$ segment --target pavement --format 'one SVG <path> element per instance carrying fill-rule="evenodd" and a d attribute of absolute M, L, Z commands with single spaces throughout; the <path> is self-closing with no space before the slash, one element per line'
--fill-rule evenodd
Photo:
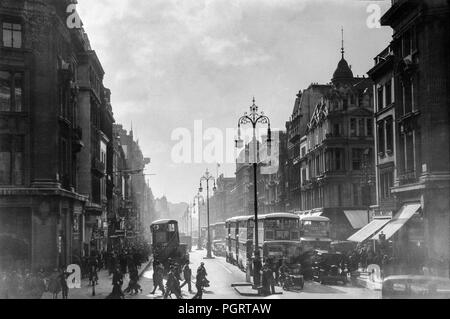
<path fill-rule="evenodd" d="M 210 284 L 203 295 L 203 299 L 219 299 L 223 300 L 230 299 L 377 299 L 381 298 L 381 292 L 356 286 L 348 285 L 322 285 L 316 282 L 306 282 L 303 290 L 297 290 L 285 291 L 281 294 L 277 294 L 268 296 L 257 296 L 254 291 L 248 290 L 252 286 L 240 286 L 241 295 L 231 284 L 246 283 L 246 274 L 236 267 L 226 262 L 225 257 L 216 257 L 213 259 L 205 259 L 206 254 L 206 250 L 195 250 L 195 246 L 194 249 L 190 254 L 191 267 L 193 275 L 192 288 L 195 294 L 195 274 L 200 262 L 204 262 Z M 140 280 L 143 291 L 142 293 L 134 296 L 130 296 L 131 299 L 162 299 L 162 293 L 158 290 L 154 296 L 149 293 L 153 290 L 152 270 L 151 266 L 146 272 L 145 270 Z M 185 285 L 182 289 L 182 294 L 184 299 L 190 299 L 194 296 L 186 290 L 189 290 Z M 277 292 L 280 292 L 280 287 L 277 287 Z"/>
<path fill-rule="evenodd" d="M 93 289 L 91 285 L 89 285 L 89 279 L 82 279 L 81 285 L 81 289 L 70 289 L 69 292 L 68 299 L 105 299 L 112 291 L 112 275 L 110 276 L 107 270 L 102 270 L 98 272 L 98 285 L 95 286 L 95 296 L 93 296 Z M 152 260 L 150 258 L 149 262 L 143 264 L 139 270 L 139 276 L 141 277 L 147 270 L 151 266 Z M 128 286 L 129 279 L 129 275 L 128 274 L 124 276 L 123 290 Z M 41 299 L 52 299 L 52 294 L 48 292 L 45 292 Z M 126 294 L 124 299 L 129 299 L 132 297 Z M 61 298 L 61 292 L 58 296 L 58 298 Z"/>

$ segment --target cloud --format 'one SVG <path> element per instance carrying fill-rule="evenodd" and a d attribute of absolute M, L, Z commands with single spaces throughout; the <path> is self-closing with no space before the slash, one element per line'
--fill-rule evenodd
<path fill-rule="evenodd" d="M 144 153 L 152 159 L 151 170 L 158 172 L 152 185 L 157 196 L 164 190 L 172 200 L 185 200 L 186 190 L 198 181 L 198 177 L 205 169 L 204 165 L 192 166 L 173 166 L 170 160 L 171 132 L 176 127 L 192 128 L 194 120 L 203 120 L 205 127 L 217 127 L 221 129 L 235 126 L 237 119 L 251 105 L 251 99 L 254 94 L 258 104 L 270 116 L 274 127 L 283 127 L 290 114 L 296 93 L 310 83 L 329 81 L 340 57 L 340 26 L 344 25 L 346 32 L 346 57 L 356 73 L 362 74 L 372 66 L 372 58 L 388 44 L 389 36 L 380 35 L 381 30 L 367 30 L 365 23 L 367 2 L 356 0 L 78 0 L 78 9 L 92 44 L 106 72 L 104 84 L 112 90 L 112 103 L 116 121 L 129 127 L 132 120 Z M 234 174 L 231 167 L 226 174 Z M 177 179 L 177 185 L 170 184 Z"/>

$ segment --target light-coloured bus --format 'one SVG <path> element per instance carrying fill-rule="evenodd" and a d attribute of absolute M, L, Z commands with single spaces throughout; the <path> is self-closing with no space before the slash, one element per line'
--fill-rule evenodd
<path fill-rule="evenodd" d="M 296 263 L 301 256 L 300 237 L 300 219 L 298 215 L 291 213 L 273 213 L 264 215 L 258 217 L 258 243 L 260 255 L 263 259 L 272 259 L 273 262 L 280 263 L 284 259 L 288 263 Z"/>
<path fill-rule="evenodd" d="M 300 216 L 300 242 L 303 252 L 314 250 L 324 250 L 329 251 L 331 246 L 332 239 L 330 237 L 330 219 L 326 217 L 320 216 Z"/>

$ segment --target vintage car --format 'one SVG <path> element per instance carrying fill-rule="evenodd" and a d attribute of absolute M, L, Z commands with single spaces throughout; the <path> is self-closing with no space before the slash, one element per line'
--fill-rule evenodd
<path fill-rule="evenodd" d="M 347 253 L 354 251 L 356 248 L 357 244 L 356 242 L 348 241 L 333 241 L 330 245 L 330 251 L 332 251 L 344 254 L 349 254 Z"/>
<path fill-rule="evenodd" d="M 212 249 L 215 256 L 218 256 L 225 257 L 227 252 L 226 242 L 223 240 L 214 240 L 212 244 Z"/>
<path fill-rule="evenodd" d="M 450 299 L 450 280 L 447 278 L 413 275 L 398 275 L 394 276 L 390 276 L 384 279 L 382 285 L 382 298 L 385 299 Z"/>
<path fill-rule="evenodd" d="M 314 280 L 323 284 L 336 284 L 339 282 L 343 283 L 344 285 L 348 282 L 348 278 L 347 273 L 348 273 L 347 266 L 345 260 L 345 256 L 339 253 L 333 253 L 326 251 L 318 251 L 317 249 L 312 257 L 312 276 Z"/>

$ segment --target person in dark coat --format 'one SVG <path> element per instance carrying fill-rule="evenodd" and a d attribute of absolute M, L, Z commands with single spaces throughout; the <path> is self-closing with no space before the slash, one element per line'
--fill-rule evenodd
<path fill-rule="evenodd" d="M 166 284 L 166 289 L 164 297 L 164 299 L 166 299 L 174 293 L 177 298 L 178 299 L 182 299 L 180 286 L 179 281 L 176 276 L 176 268 L 172 265 L 168 274 L 168 278 Z"/>
<path fill-rule="evenodd" d="M 69 289 L 67 283 L 67 278 L 76 271 L 74 270 L 70 273 L 65 270 L 67 268 L 63 267 L 62 267 L 59 274 L 58 278 L 60 282 L 62 294 L 62 298 L 64 299 L 68 299 L 68 293 Z"/>
<path fill-rule="evenodd" d="M 192 271 L 189 266 L 189 261 L 187 261 L 184 266 L 183 268 L 183 272 L 184 282 L 181 286 L 180 288 L 183 288 L 187 283 L 189 293 L 192 293 L 191 280 L 192 275 Z"/>
<path fill-rule="evenodd" d="M 124 299 L 124 295 L 122 291 L 123 279 L 123 275 L 120 270 L 120 266 L 117 266 L 113 274 L 112 282 L 113 288 L 112 293 L 107 297 L 110 299 Z"/>
<path fill-rule="evenodd" d="M 127 272 L 127 260 L 126 253 L 123 253 L 119 255 L 120 272 L 123 274 L 126 274 Z"/>
<path fill-rule="evenodd" d="M 98 284 L 98 272 L 97 274 L 98 268 L 98 261 L 96 257 L 97 256 L 92 256 L 89 261 L 89 283 L 92 287 L 93 286 Z"/>
<path fill-rule="evenodd" d="M 264 294 L 268 295 L 272 293 L 273 294 L 275 294 L 274 281 L 273 272 L 268 263 L 265 263 L 262 270 L 262 282 L 263 290 Z"/>
<path fill-rule="evenodd" d="M 49 292 L 53 293 L 52 294 L 53 299 L 58 299 L 58 295 L 61 290 L 61 283 L 59 279 L 59 274 L 58 269 L 55 269 L 53 273 L 50 275 L 48 287 Z"/>
<path fill-rule="evenodd" d="M 153 278 L 153 282 L 154 288 L 151 294 L 155 294 L 157 288 L 158 288 L 162 291 L 163 297 L 165 294 L 165 290 L 163 281 L 164 273 L 164 269 L 162 265 L 162 264 L 156 262 L 156 264 L 154 264 Z"/>
<path fill-rule="evenodd" d="M 196 283 L 197 294 L 191 299 L 202 299 L 203 293 L 203 288 L 207 283 L 208 282 L 206 278 L 207 274 L 206 270 L 204 266 L 204 265 L 203 261 L 197 270 Z"/>

